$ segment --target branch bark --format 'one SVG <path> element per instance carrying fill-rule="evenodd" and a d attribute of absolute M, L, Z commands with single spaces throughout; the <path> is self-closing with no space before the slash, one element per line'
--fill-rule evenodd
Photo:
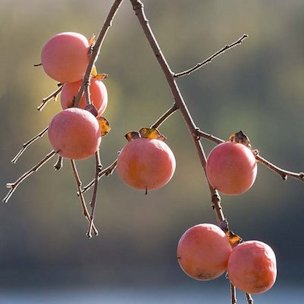
<path fill-rule="evenodd" d="M 175 80 L 175 75 L 172 71 L 163 53 L 162 52 L 158 43 L 149 24 L 149 22 L 145 14 L 144 7 L 143 3 L 139 0 L 130 0 L 136 15 L 146 37 L 161 68 L 166 79 L 174 99 L 176 106 L 180 111 L 191 136 L 199 158 L 202 167 L 205 173 L 206 163 L 206 157 L 205 152 L 199 138 L 196 133 L 198 128 L 194 122 L 185 102 L 177 84 Z M 212 205 L 215 211 L 217 220 L 220 226 L 228 227 L 227 221 L 224 215 L 221 205 L 221 201 L 219 193 L 209 183 L 209 187 L 211 195 Z"/>
<path fill-rule="evenodd" d="M 101 47 L 110 27 L 112 26 L 112 22 L 123 1 L 124 0 L 115 0 L 103 25 L 93 47 L 89 63 L 87 67 L 81 87 L 76 97 L 75 98 L 74 104 L 76 107 L 78 106 L 80 101 L 83 94 L 86 94 L 86 96 L 89 96 L 88 88 L 89 88 L 92 70 L 99 55 L 101 48 Z M 86 98 L 87 102 L 89 102 L 89 98 Z"/>

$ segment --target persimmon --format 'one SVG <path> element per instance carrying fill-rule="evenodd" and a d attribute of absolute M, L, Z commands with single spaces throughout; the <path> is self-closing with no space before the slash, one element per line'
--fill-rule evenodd
<path fill-rule="evenodd" d="M 243 144 L 229 141 L 218 145 L 212 149 L 207 159 L 206 169 L 206 173 L 209 181 L 212 186 L 221 192 L 225 194 L 235 195 L 243 193 L 250 189 L 254 182 L 257 174 L 257 163 L 254 154 L 248 147 Z"/>
<path fill-rule="evenodd" d="M 106 87 L 102 81 L 97 79 L 93 77 L 91 80 L 89 88 L 91 102 L 95 107 L 98 113 L 98 116 L 101 116 L 104 112 L 107 106 L 108 100 L 108 96 Z M 82 80 L 76 82 L 70 83 L 66 83 L 63 85 L 60 97 L 61 105 L 63 109 L 73 107 L 74 98 L 77 94 L 82 84 Z M 84 109 L 86 106 L 86 99 L 84 95 L 80 100 L 79 107 Z"/>
<path fill-rule="evenodd" d="M 226 271 L 228 260 L 232 249 L 224 232 L 217 226 L 213 224 L 206 223 L 196 225 L 190 228 L 183 234 L 178 243 L 177 254 L 178 263 L 184 272 L 193 279 L 206 281 L 214 279 L 222 275 Z"/>
<path fill-rule="evenodd" d="M 63 157 L 74 159 L 84 159 L 94 154 L 99 149 L 100 141 L 101 141 L 99 124 L 96 118 L 88 111 L 78 108 L 70 108 L 61 111 L 54 116 L 49 125 L 48 132 L 48 136 L 51 144 L 56 152 Z"/>
<path fill-rule="evenodd" d="M 160 188 L 169 182 L 173 175 L 176 167 L 176 161 L 173 152 L 165 142 L 159 139 L 141 138 L 137 138 L 129 141 L 123 148 L 118 156 L 117 169 L 118 173 L 122 180 L 132 187 L 139 189 L 151 190 Z"/>
<path fill-rule="evenodd" d="M 247 293 L 262 293 L 270 289 L 275 283 L 277 272 L 275 254 L 270 246 L 260 241 L 246 241 L 234 247 L 229 258 L 227 270 L 228 270 L 228 275 L 230 280 L 234 286 Z"/>
<path fill-rule="evenodd" d="M 89 60 L 89 51 L 90 45 L 88 39 L 81 34 L 72 32 L 64 32 L 55 35 L 48 40 L 44 45 L 41 52 L 41 62 L 44 70 L 49 77 L 61 83 L 78 81 L 82 79 L 86 70 Z"/>

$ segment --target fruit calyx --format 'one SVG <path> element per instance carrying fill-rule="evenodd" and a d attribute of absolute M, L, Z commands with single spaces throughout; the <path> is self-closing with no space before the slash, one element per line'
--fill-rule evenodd
<path fill-rule="evenodd" d="M 248 147 L 249 148 L 251 148 L 251 145 L 249 137 L 242 131 L 241 130 L 238 132 L 236 132 L 230 135 L 229 140 L 229 141 L 237 143 L 240 143 Z"/>
<path fill-rule="evenodd" d="M 160 133 L 158 129 L 154 128 L 149 128 L 143 127 L 145 128 L 142 128 L 138 131 L 131 131 L 125 134 L 125 138 L 129 141 L 134 140 L 139 138 L 156 139 L 163 141 L 167 140 L 166 139 L 166 137 Z"/>

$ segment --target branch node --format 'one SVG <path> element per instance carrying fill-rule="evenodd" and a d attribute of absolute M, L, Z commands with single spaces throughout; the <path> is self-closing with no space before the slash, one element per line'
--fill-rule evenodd
<path fill-rule="evenodd" d="M 133 9 L 135 12 L 143 9 L 144 7 L 144 5 L 141 1 L 137 0 L 136 1 L 132 1 Z"/>
<path fill-rule="evenodd" d="M 197 126 L 193 131 L 192 135 L 196 141 L 199 141 L 201 138 L 200 130 Z"/>

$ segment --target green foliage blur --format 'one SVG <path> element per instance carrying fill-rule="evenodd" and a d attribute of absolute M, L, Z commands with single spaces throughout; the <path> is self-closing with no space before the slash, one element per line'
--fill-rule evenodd
<path fill-rule="evenodd" d="M 165 285 L 177 282 L 193 283 L 180 270 L 176 261 L 176 245 L 181 234 L 192 225 L 205 222 L 215 222 L 206 181 L 189 134 L 179 113 L 175 113 L 160 129 L 176 156 L 177 170 L 172 182 L 162 189 L 145 194 L 128 187 L 119 180 L 116 173 L 102 180 L 99 189 L 95 224 L 99 228 L 100 236 L 91 240 L 86 239 L 87 223 L 83 217 L 69 161 L 65 160 L 63 169 L 56 173 L 53 167 L 54 159 L 22 184 L 7 204 L 2 204 L 0 214 L 0 282 L 2 286 L 49 284 L 80 284 L 84 283 L 123 284 L 134 281 L 148 284 L 163 281 Z M 201 129 L 224 139 L 234 132 L 242 130 L 250 137 L 253 147 L 258 149 L 263 156 L 277 165 L 292 171 L 304 171 L 303 115 L 304 111 L 304 2 L 299 0 L 242 1 L 146 0 L 144 4 L 150 24 L 173 71 L 180 72 L 203 60 L 227 44 L 236 40 L 245 33 L 249 35 L 242 45 L 230 50 L 199 71 L 178 80 L 178 84 L 195 122 Z M 0 0 L 0 74 L 1 198 L 6 194 L 5 184 L 16 179 L 48 153 L 51 148 L 46 136 L 32 145 L 15 165 L 9 163 L 23 143 L 43 129 L 60 109 L 58 102 L 50 102 L 41 113 L 36 110 L 42 99 L 57 88 L 57 84 L 44 74 L 42 68 L 32 66 L 40 62 L 40 50 L 45 41 L 54 34 L 65 31 L 80 32 L 88 37 L 98 33 L 113 1 L 47 0 L 10 1 Z M 112 162 L 125 142 L 124 134 L 150 125 L 172 105 L 173 101 L 169 88 L 134 14 L 130 2 L 125 0 L 107 36 L 97 63 L 98 71 L 109 74 L 109 78 L 105 80 L 109 95 L 109 104 L 105 116 L 110 122 L 113 131 L 102 140 L 101 151 L 102 163 L 106 166 Z M 304 201 L 304 184 L 293 179 L 283 182 L 279 176 L 260 165 L 256 183 L 249 192 L 241 196 L 222 196 L 222 204 L 232 230 L 246 239 L 258 239 L 272 246 L 277 255 L 279 272 L 278 284 L 286 282 L 303 283 L 304 273 L 303 205 Z M 78 163 L 84 185 L 94 176 L 94 164 L 91 159 Z M 215 144 L 203 141 L 207 153 Z"/>

